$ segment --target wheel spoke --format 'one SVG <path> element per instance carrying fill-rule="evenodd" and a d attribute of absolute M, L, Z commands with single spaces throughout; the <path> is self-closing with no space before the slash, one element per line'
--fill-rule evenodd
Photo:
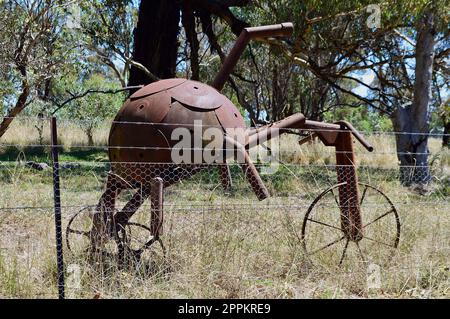
<path fill-rule="evenodd" d="M 360 255 L 362 260 L 365 261 L 366 259 L 363 253 L 359 244 L 359 242 L 356 242 L 356 243 L 358 250 L 358 251 Z"/>
<path fill-rule="evenodd" d="M 83 235 L 89 237 L 90 235 L 90 231 L 84 231 L 76 230 L 69 228 L 67 228 L 67 230 L 68 232 L 80 235 Z"/>
<path fill-rule="evenodd" d="M 153 237 L 149 240 L 145 239 L 145 240 L 144 244 L 143 242 L 132 235 L 132 226 L 139 227 L 146 231 L 150 234 L 150 229 L 147 227 L 141 224 L 137 223 L 128 223 L 127 232 L 127 244 L 131 250 L 135 251 L 136 252 L 140 252 L 140 253 L 145 249 L 149 248 L 156 240 L 153 236 L 149 236 L 149 237 Z M 137 243 L 137 244 L 140 248 L 136 250 L 131 248 L 131 246 L 132 242 Z"/>
<path fill-rule="evenodd" d="M 378 247 L 383 251 L 392 251 L 397 248 L 398 244 L 399 222 L 397 212 L 392 202 L 379 190 L 369 185 L 362 183 L 358 183 L 360 186 L 359 196 L 349 196 L 344 204 L 339 193 L 339 187 L 344 184 L 341 183 L 333 186 L 324 191 L 314 199 L 313 203 L 309 207 L 302 228 L 302 238 L 305 255 L 314 259 L 312 256 L 318 254 L 333 253 L 336 262 L 341 266 L 349 262 L 354 259 L 366 263 L 372 260 L 371 254 L 375 252 L 370 250 L 370 246 Z M 343 226 L 333 219 L 328 219 L 336 216 L 327 215 L 323 220 L 315 215 L 328 210 L 323 205 L 333 208 L 333 199 L 338 209 L 345 210 L 346 208 L 350 209 L 354 206 L 361 207 L 370 201 L 372 196 L 371 189 L 377 192 L 375 196 L 382 197 L 383 203 L 389 204 L 365 220 L 361 229 L 367 229 L 369 237 L 362 235 L 362 239 L 366 238 L 368 242 L 355 241 L 356 248 L 351 248 L 351 239 L 347 238 Z M 386 234 L 371 235 L 370 230 L 374 231 L 377 225 L 367 228 L 378 222 L 378 226 L 392 220 L 389 217 L 380 223 L 380 220 L 391 214 L 395 215 L 395 219 L 397 223 L 397 236 L 392 238 Z M 342 232 L 334 236 L 327 237 L 326 235 L 319 236 L 319 241 L 312 242 L 313 246 L 308 242 L 318 233 L 325 231 L 331 234 L 331 230 L 327 231 L 325 227 L 338 230 Z M 308 231 L 312 224 L 313 223 L 323 226 L 315 228 L 313 233 L 308 237 Z M 314 213 L 318 205 L 322 206 L 321 211 Z M 322 198 L 328 193 L 328 200 Z M 354 253 L 352 249 L 358 249 Z M 325 250 L 331 247 L 332 248 L 325 252 Z M 334 196 L 331 200 L 329 196 Z"/>
<path fill-rule="evenodd" d="M 387 246 L 395 249 L 396 247 L 386 243 L 370 238 L 370 237 L 365 236 L 362 238 L 367 239 L 374 242 Z"/>
<path fill-rule="evenodd" d="M 333 189 L 331 189 L 331 193 L 332 193 L 336 203 L 339 209 L 340 209 L 340 206 L 338 198 L 334 193 Z"/>
<path fill-rule="evenodd" d="M 342 255 L 339 262 L 339 265 L 341 265 L 345 257 L 347 248 L 349 243 L 349 239 L 347 239 L 346 242 Z"/>
<path fill-rule="evenodd" d="M 344 236 L 339 239 L 335 240 L 324 246 L 314 251 L 309 254 L 310 256 L 315 254 L 335 244 L 341 241 L 346 237 Z"/>
<path fill-rule="evenodd" d="M 394 212 L 394 209 L 392 209 L 382 215 L 373 220 L 362 227 L 364 228 L 374 223 L 384 217 L 388 215 L 393 212 Z"/>
<path fill-rule="evenodd" d="M 368 188 L 368 186 L 365 186 L 364 190 L 361 197 L 360 204 L 361 206 L 363 202 Z"/>
<path fill-rule="evenodd" d="M 342 229 L 338 227 L 332 225 L 319 221 L 309 218 L 306 220 L 308 220 L 315 223 L 328 227 L 336 229 L 342 231 Z"/>

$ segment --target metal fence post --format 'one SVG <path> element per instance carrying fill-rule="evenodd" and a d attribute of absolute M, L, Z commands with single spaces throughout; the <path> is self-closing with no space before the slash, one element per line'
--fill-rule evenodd
<path fill-rule="evenodd" d="M 55 221 L 55 227 L 57 266 L 57 271 L 58 293 L 59 299 L 65 299 L 64 284 L 64 272 L 63 249 L 62 235 L 61 216 L 60 188 L 59 169 L 58 152 L 57 131 L 57 127 L 56 118 L 52 116 L 51 121 L 51 139 L 52 151 L 53 181 L 54 199 Z"/>

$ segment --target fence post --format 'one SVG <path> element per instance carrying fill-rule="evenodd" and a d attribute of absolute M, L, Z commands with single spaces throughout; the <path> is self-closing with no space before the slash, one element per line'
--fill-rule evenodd
<path fill-rule="evenodd" d="M 59 169 L 58 152 L 57 131 L 57 127 L 56 118 L 52 116 L 51 121 L 51 140 L 53 172 L 53 180 L 54 200 L 56 240 L 57 271 L 58 293 L 59 299 L 65 299 L 64 284 L 64 272 L 63 249 L 62 237 L 61 214 L 60 189 Z"/>

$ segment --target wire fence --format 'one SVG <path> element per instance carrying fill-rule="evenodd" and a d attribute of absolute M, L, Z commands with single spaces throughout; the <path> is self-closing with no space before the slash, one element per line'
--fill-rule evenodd
<path fill-rule="evenodd" d="M 161 155 L 174 147 L 135 145 L 117 147 L 108 145 L 109 123 L 97 125 L 90 144 L 81 124 L 74 121 L 60 121 L 58 137 L 61 213 L 63 236 L 64 267 L 66 295 L 71 298 L 136 297 L 270 297 L 293 298 L 299 297 L 392 296 L 411 297 L 449 296 L 449 232 L 450 152 L 441 146 L 443 134 L 429 135 L 428 165 L 410 165 L 410 174 L 422 173 L 425 183 L 402 185 L 394 132 L 365 133 L 365 137 L 374 147 L 372 154 L 354 142 L 355 162 L 350 165 L 336 164 L 336 150 L 314 139 L 300 146 L 298 142 L 312 131 L 304 130 L 276 138 L 274 143 L 256 153 L 253 163 L 260 178 L 252 174 L 247 162 L 226 161 L 203 164 L 174 164 Z M 57 296 L 58 280 L 55 247 L 53 172 L 49 123 L 17 118 L 15 125 L 0 142 L 0 295 L 6 297 L 53 298 Z M 188 148 L 192 156 L 204 146 Z"/>

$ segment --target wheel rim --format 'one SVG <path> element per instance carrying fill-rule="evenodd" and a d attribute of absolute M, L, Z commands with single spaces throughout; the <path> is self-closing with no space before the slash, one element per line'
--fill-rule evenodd
<path fill-rule="evenodd" d="M 89 249 L 90 243 L 90 236 L 93 223 L 92 222 L 92 217 L 94 213 L 95 206 L 88 206 L 83 208 L 71 217 L 66 228 L 66 246 L 70 252 L 76 255 Z"/>
<path fill-rule="evenodd" d="M 156 273 L 164 269 L 166 254 L 166 249 L 161 239 L 151 235 L 151 229 L 148 227 L 139 223 L 129 222 L 120 232 L 120 238 L 124 245 L 124 251 L 123 249 L 124 256 L 122 257 L 125 264 L 132 265 L 139 271 L 147 273 Z"/>
<path fill-rule="evenodd" d="M 93 224 L 93 218 L 96 213 L 96 206 L 86 206 L 71 217 L 66 228 L 66 243 L 68 250 L 74 255 L 79 257 L 86 256 L 92 257 L 94 255 L 98 257 L 101 256 L 106 256 L 110 258 L 118 254 L 118 240 L 117 233 L 113 231 L 109 234 L 105 234 L 102 238 L 101 246 L 93 250 L 91 239 Z"/>
<path fill-rule="evenodd" d="M 337 266 L 346 267 L 354 267 L 356 263 L 372 263 L 382 266 L 386 265 L 391 259 L 399 243 L 400 235 L 400 222 L 397 210 L 390 199 L 379 189 L 364 183 L 358 183 L 361 191 L 359 200 L 363 222 L 363 238 L 356 242 L 349 240 L 341 228 L 339 203 L 337 194 L 338 188 L 344 183 L 340 183 L 329 188 L 316 197 L 306 212 L 303 222 L 301 234 L 302 247 L 309 261 L 316 266 L 321 266 L 325 268 L 332 268 Z"/>

